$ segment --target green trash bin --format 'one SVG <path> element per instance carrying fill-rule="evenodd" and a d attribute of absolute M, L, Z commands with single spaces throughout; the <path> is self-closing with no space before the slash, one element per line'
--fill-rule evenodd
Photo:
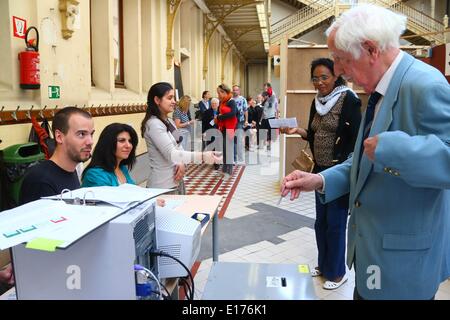
<path fill-rule="evenodd" d="M 17 206 L 19 202 L 20 191 L 23 178 L 28 168 L 36 164 L 45 159 L 45 155 L 41 152 L 38 144 L 30 141 L 29 143 L 12 145 L 3 150 L 4 173 L 6 177 L 8 202 L 6 205 L 10 208 Z"/>

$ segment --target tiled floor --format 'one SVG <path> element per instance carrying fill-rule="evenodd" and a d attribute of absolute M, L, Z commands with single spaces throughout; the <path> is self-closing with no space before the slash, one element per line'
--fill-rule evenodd
<path fill-rule="evenodd" d="M 231 201 L 225 213 L 225 218 L 238 222 L 241 217 L 258 214 L 256 210 L 249 208 L 252 204 L 259 203 L 270 205 L 301 215 L 315 219 L 315 202 L 313 193 L 302 194 L 299 200 L 292 202 L 284 198 L 279 206 L 278 203 L 279 197 L 278 168 L 277 160 L 278 147 L 276 143 L 272 148 L 272 154 L 268 156 L 267 152 L 260 152 L 260 159 L 262 163 L 247 165 Z M 311 269 L 317 265 L 317 251 L 314 230 L 308 227 L 302 227 L 276 237 L 282 239 L 277 245 L 270 239 L 247 245 L 231 251 L 219 255 L 219 261 L 238 262 L 271 263 L 289 263 L 308 264 Z M 354 273 L 352 269 L 348 273 L 349 277 L 346 283 L 336 290 L 326 290 L 322 288 L 323 280 L 319 277 L 313 279 L 316 294 L 318 299 L 331 300 L 345 300 L 352 299 L 354 286 Z M 201 299 L 213 260 L 209 259 L 203 260 L 195 276 L 195 299 Z M 450 281 L 446 281 L 441 286 L 435 299 L 450 299 Z M 251 228 L 248 232 L 252 232 Z"/>

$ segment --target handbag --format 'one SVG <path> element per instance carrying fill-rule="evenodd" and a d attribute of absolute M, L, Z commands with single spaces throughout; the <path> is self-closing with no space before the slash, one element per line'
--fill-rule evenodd
<path fill-rule="evenodd" d="M 305 147 L 305 148 L 300 151 L 300 155 L 292 162 L 292 165 L 295 169 L 310 173 L 313 171 L 314 167 L 314 161 L 313 159 L 306 150 L 309 146 L 309 145 L 308 141 Z"/>

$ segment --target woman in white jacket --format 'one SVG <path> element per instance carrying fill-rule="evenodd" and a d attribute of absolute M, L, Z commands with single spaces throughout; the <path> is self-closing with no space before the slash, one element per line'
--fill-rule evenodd
<path fill-rule="evenodd" d="M 141 133 L 146 142 L 148 151 L 150 171 L 147 183 L 147 187 L 156 188 L 174 188 L 174 194 L 185 194 L 183 179 L 185 171 L 185 164 L 192 163 L 202 163 L 203 161 L 210 164 L 222 162 L 222 158 L 219 153 L 211 151 L 205 152 L 192 152 L 183 150 L 181 143 L 182 139 L 180 134 L 177 132 L 175 123 L 167 116 L 173 112 L 176 105 L 174 91 L 172 85 L 165 82 L 153 84 L 148 93 L 146 114 L 141 125 Z"/>

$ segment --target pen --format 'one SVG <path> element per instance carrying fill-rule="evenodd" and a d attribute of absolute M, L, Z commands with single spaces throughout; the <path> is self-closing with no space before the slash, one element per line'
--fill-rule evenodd
<path fill-rule="evenodd" d="M 283 196 L 280 196 L 279 201 L 278 199 L 277 205 L 280 205 L 283 198 Z"/>

